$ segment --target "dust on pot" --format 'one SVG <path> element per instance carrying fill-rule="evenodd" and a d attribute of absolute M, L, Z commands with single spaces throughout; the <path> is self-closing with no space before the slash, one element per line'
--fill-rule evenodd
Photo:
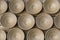
<path fill-rule="evenodd" d="M 32 28 L 34 29 L 30 29 L 27 33 L 26 39 L 29 40 L 44 40 L 44 34 L 41 30 L 37 28 Z"/>
<path fill-rule="evenodd" d="M 35 22 L 35 21 L 34 17 L 26 12 L 23 12 L 23 14 L 22 12 L 18 18 L 18 27 L 24 30 L 28 30 L 32 28 L 34 26 Z"/>
<path fill-rule="evenodd" d="M 22 12 L 24 8 L 24 4 L 23 0 L 10 0 L 9 3 L 9 9 L 11 12 L 16 14 Z"/>
<path fill-rule="evenodd" d="M 41 13 L 38 15 L 37 14 L 36 21 L 36 26 L 41 29 L 44 30 L 46 30 L 52 27 L 53 23 L 53 18 L 48 14 L 43 12 Z"/>
<path fill-rule="evenodd" d="M 54 24 L 59 30 L 60 28 L 60 11 L 54 18 Z"/>
<path fill-rule="evenodd" d="M 15 16 L 16 15 L 10 12 L 8 12 L 4 13 L 1 17 L 1 25 L 6 28 L 8 29 L 14 27 L 16 25 L 17 21 L 17 17 Z"/>
<path fill-rule="evenodd" d="M 1 30 L 0 31 L 0 40 L 6 40 L 6 35 L 5 31 Z"/>
<path fill-rule="evenodd" d="M 24 40 L 25 34 L 24 36 L 24 32 L 20 29 L 16 27 L 11 29 L 10 29 L 7 34 L 7 40 Z"/>
<path fill-rule="evenodd" d="M 47 32 L 46 30 L 45 36 L 45 40 L 60 40 L 60 30 L 59 30 L 55 28 L 53 28 L 49 29 Z"/>
<path fill-rule="evenodd" d="M 46 0 L 43 5 L 43 7 L 46 12 L 50 14 L 54 14 L 59 11 L 59 7 L 60 9 L 59 5 L 59 1 L 57 0 Z"/>
<path fill-rule="evenodd" d="M 3 12 L 7 12 L 6 11 L 8 7 L 8 6 L 5 0 L 0 0 L 0 14 L 5 13 Z"/>
<path fill-rule="evenodd" d="M 26 11 L 29 13 L 34 15 L 39 13 L 40 11 L 41 13 L 42 8 L 42 4 L 40 0 L 29 0 L 26 4 Z"/>

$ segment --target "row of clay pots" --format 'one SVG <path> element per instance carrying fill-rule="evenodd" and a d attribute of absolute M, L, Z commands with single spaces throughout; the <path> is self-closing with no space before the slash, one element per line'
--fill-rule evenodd
<path fill-rule="evenodd" d="M 58 0 L 0 0 L 0 40 L 60 40 L 59 36 L 60 38 L 60 11 L 59 13 L 60 8 L 60 4 Z"/>
<path fill-rule="evenodd" d="M 9 1 L 8 5 L 7 2 L 4 0 L 0 0 L 0 6 L 1 4 L 0 9 L 1 7 L 0 11 L 0 15 L 1 14 L 5 12 L 6 12 L 6 11 L 9 7 L 9 11 L 11 11 L 11 12 L 16 14 L 21 13 L 24 9 L 25 7 L 25 10 L 29 13 L 34 15 L 39 13 L 39 11 L 40 13 L 43 7 L 44 11 L 50 14 L 54 14 L 59 11 L 60 7 L 59 5 L 60 5 L 59 1 L 57 0 L 47 0 L 43 3 L 42 4 L 41 0 L 24 0 L 26 1 L 20 0 L 9 0 Z M 24 2 L 25 2 L 25 3 L 24 4 Z"/>
<path fill-rule="evenodd" d="M 31 14 L 29 14 L 25 11 L 23 12 L 22 13 L 17 16 L 19 17 L 16 17 L 16 15 L 10 12 L 7 12 L 2 15 L 1 14 L 0 22 L 1 20 L 1 24 L 2 28 L 1 26 L 0 29 L 5 29 L 3 30 L 8 29 L 14 27 L 17 23 L 18 27 L 24 30 L 28 30 L 32 28 L 32 26 L 33 28 L 36 22 L 36 26 L 41 29 L 44 30 L 46 30 L 52 27 L 54 22 L 55 27 L 56 26 L 59 30 L 60 28 L 60 13 L 59 13 L 54 17 L 54 21 L 52 16 L 48 14 L 43 12 L 39 14 L 34 18 Z"/>
<path fill-rule="evenodd" d="M 30 14 L 27 13 L 27 12 L 24 11 L 24 12 L 22 12 L 21 14 L 18 15 L 20 17 L 18 17 L 18 21 L 16 15 L 10 12 L 8 12 L 2 15 L 1 15 L 1 18 L 0 21 L 1 21 L 1 25 L 0 28 L 1 30 L 7 30 L 7 38 L 8 40 L 17 40 L 17 39 L 20 40 L 20 39 L 23 40 L 25 38 L 25 35 L 22 30 L 28 30 L 26 37 L 28 37 L 26 38 L 27 40 L 35 40 L 36 39 L 36 40 L 44 40 L 44 33 L 42 32 L 42 30 L 47 30 L 47 32 L 45 33 L 45 39 L 48 40 L 48 39 L 51 40 L 52 39 L 52 40 L 59 40 L 59 36 L 60 36 L 59 34 L 60 34 L 60 30 L 59 29 L 60 29 L 60 26 L 59 25 L 60 25 L 60 13 L 57 14 L 56 16 L 54 17 L 54 21 L 51 15 L 48 14 L 43 12 L 43 13 L 38 14 L 35 18 L 36 18 L 36 22 L 33 16 Z M 4 36 L 3 33 L 1 32 L 1 35 L 3 35 L 3 37 L 5 37 L 4 39 L 6 39 L 6 34 L 4 33 Z M 35 24 L 36 23 L 36 28 L 31 29 Z M 54 25 L 56 25 L 54 26 L 55 28 L 51 28 L 51 27 L 53 27 L 53 22 L 54 22 Z M 18 26 L 17 27 L 15 27 L 16 24 L 17 23 Z M 21 32 L 19 32 L 20 30 L 22 31 L 22 33 Z M 12 28 L 12 27 L 15 27 L 15 28 Z M 56 28 L 58 28 L 57 30 Z M 19 27 L 17 28 L 17 27 Z M 21 29 L 23 29 L 21 30 Z M 10 31 L 10 30 L 12 30 Z M 10 33 L 10 32 L 12 32 Z M 42 36 L 40 37 L 40 36 Z M 56 36 L 58 36 L 56 37 Z M 21 38 L 21 37 L 23 37 Z M 32 37 L 30 38 L 30 37 Z M 55 38 L 57 38 L 55 39 Z M 17 22 L 18 22 L 18 23 Z M 38 29 L 39 28 L 39 29 Z M 51 28 L 51 29 L 50 28 Z M 7 29 L 8 29 L 8 30 Z M 17 32 L 16 32 L 17 31 Z M 51 32 L 50 32 L 51 31 Z M 20 35 L 20 36 L 19 35 Z M 49 38 L 50 38 L 50 39 Z M 2 40 L 2 39 L 1 40 Z"/>
<path fill-rule="evenodd" d="M 45 31 L 45 36 L 44 35 L 43 31 L 37 28 L 34 28 L 27 31 L 27 33 L 25 37 L 25 35 L 24 32 L 20 29 L 16 27 L 15 28 L 11 28 L 8 32 L 7 34 L 3 30 L 0 30 L 0 40 L 6 40 L 7 37 L 7 40 L 24 40 L 24 38 L 27 40 L 44 40 L 45 37 L 45 40 L 60 40 L 60 30 L 56 29 L 56 28 L 51 28 L 51 29 L 49 29 L 49 30 Z M 8 35 L 6 36 L 6 35 Z M 26 38 L 25 38 L 26 37 Z"/>

